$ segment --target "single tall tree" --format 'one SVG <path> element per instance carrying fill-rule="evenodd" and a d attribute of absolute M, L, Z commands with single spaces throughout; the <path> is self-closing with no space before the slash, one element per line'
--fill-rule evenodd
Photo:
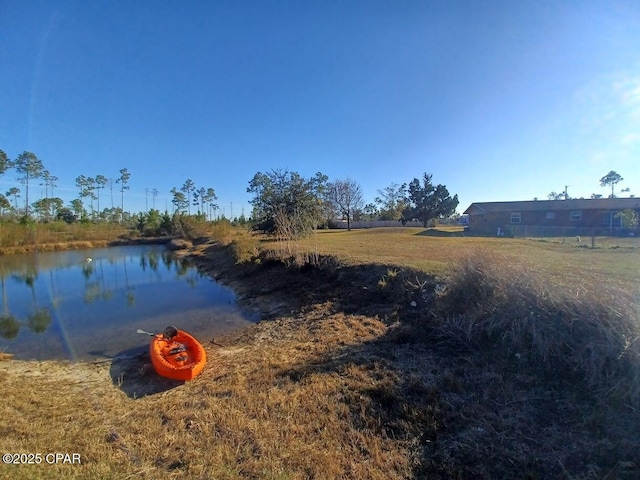
<path fill-rule="evenodd" d="M 12 162 L 4 151 L 0 149 L 0 175 L 5 174 L 6 170 L 12 166 Z"/>
<path fill-rule="evenodd" d="M 90 198 L 90 206 L 93 217 L 93 201 L 95 198 L 95 194 L 93 193 L 93 189 L 95 181 L 92 177 L 88 177 L 81 175 L 76 178 L 76 185 L 79 190 L 79 198 L 81 201 L 85 198 Z"/>
<path fill-rule="evenodd" d="M 87 183 L 87 196 L 89 197 L 90 201 L 91 216 L 92 220 L 95 220 L 95 213 L 93 201 L 97 199 L 97 195 L 94 193 L 96 190 L 96 182 L 94 177 L 87 177 L 86 181 Z"/>
<path fill-rule="evenodd" d="M 217 196 L 214 189 L 210 187 L 209 187 L 206 192 L 206 200 L 205 200 L 208 205 L 209 209 L 209 220 L 213 220 L 215 218 L 212 214 L 212 208 L 215 215 L 215 210 L 217 207 L 216 203 L 215 205 L 215 200 L 217 200 Z"/>
<path fill-rule="evenodd" d="M 124 217 L 124 191 L 130 188 L 128 184 L 130 178 L 130 174 L 127 168 L 120 169 L 120 177 L 115 182 L 120 184 L 121 200 L 121 208 Z"/>
<path fill-rule="evenodd" d="M 422 222 L 424 227 L 428 227 L 429 220 L 448 216 L 454 213 L 459 202 L 457 195 L 451 197 L 446 187 L 441 184 L 434 186 L 432 182 L 432 175 L 424 173 L 422 183 L 416 178 L 409 183 L 408 189 L 407 206 L 404 212 L 404 219 L 408 220 L 412 218 L 417 218 Z"/>
<path fill-rule="evenodd" d="M 182 191 L 179 191 L 174 187 L 170 192 L 173 196 L 172 202 L 174 206 L 174 212 L 183 213 L 184 209 L 188 207 L 188 202 L 186 197 Z"/>
<path fill-rule="evenodd" d="M 378 192 L 379 196 L 375 198 L 375 202 L 379 205 L 380 220 L 401 220 L 406 204 L 406 184 L 398 185 L 397 183 L 393 183 Z"/>
<path fill-rule="evenodd" d="M 19 179 L 22 183 L 26 185 L 25 208 L 25 212 L 26 216 L 29 216 L 29 186 L 31 180 L 41 177 L 44 170 L 44 166 L 34 153 L 26 151 L 19 155 L 15 162 L 15 167 L 17 172 L 22 175 Z"/>
<path fill-rule="evenodd" d="M 110 188 L 111 206 L 112 211 L 114 208 L 113 189 L 114 184 L 115 182 L 113 178 L 109 178 L 108 180 L 108 184 Z"/>
<path fill-rule="evenodd" d="M 97 209 L 99 213 L 100 211 L 100 190 L 105 188 L 108 183 L 109 183 L 109 179 L 103 175 L 97 175 L 95 178 L 95 188 L 97 192 Z"/>
<path fill-rule="evenodd" d="M 190 215 L 191 197 L 196 188 L 194 183 L 191 179 L 187 179 L 183 185 L 180 190 L 184 193 L 186 194 L 188 205 L 188 215 Z"/>
<path fill-rule="evenodd" d="M 5 196 L 13 196 L 14 200 L 14 207 L 17 213 L 18 208 L 17 201 L 18 196 L 19 198 L 20 189 L 16 187 L 12 187 L 6 192 Z"/>
<path fill-rule="evenodd" d="M 611 193 L 610 198 L 615 198 L 614 189 L 615 185 L 624 180 L 621 175 L 614 171 L 610 171 L 609 173 L 604 176 L 600 180 L 600 186 L 602 187 L 611 186 Z"/>
<path fill-rule="evenodd" d="M 354 212 L 362 208 L 364 204 L 360 185 L 352 179 L 347 179 L 343 180 L 337 180 L 328 184 L 327 190 L 329 199 L 337 211 L 345 217 L 347 221 L 347 228 L 350 232 L 351 222 Z"/>
<path fill-rule="evenodd" d="M 159 193 L 158 189 L 154 187 L 151 192 L 152 194 L 152 207 L 155 211 L 155 201 L 159 194 Z"/>

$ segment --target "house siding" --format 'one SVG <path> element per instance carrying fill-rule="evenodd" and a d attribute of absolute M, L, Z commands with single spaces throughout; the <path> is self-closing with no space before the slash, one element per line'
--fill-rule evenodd
<path fill-rule="evenodd" d="M 496 235 L 499 227 L 502 234 L 509 235 L 528 226 L 545 227 L 554 227 L 560 234 L 567 229 L 595 229 L 605 233 L 611 227 L 620 227 L 619 220 L 615 219 L 615 215 L 625 208 L 608 208 L 600 206 L 596 208 L 588 208 L 589 204 L 583 200 L 572 209 L 571 200 L 567 200 L 562 203 L 541 201 L 538 209 L 533 208 L 530 202 L 506 202 L 498 207 L 488 204 L 472 204 L 465 212 L 468 216 L 468 232 L 473 234 L 486 235 Z M 512 223 L 512 213 L 520 213 L 520 223 Z M 580 219 L 572 220 L 570 214 L 575 211 L 581 211 Z M 640 207 L 637 199 L 627 199 L 636 201 L 629 206 L 638 206 L 634 209 L 640 216 Z M 610 223 L 610 215 L 614 216 L 614 222 Z M 488 206 L 493 207 L 493 211 Z M 553 208 L 559 206 L 563 208 Z"/>

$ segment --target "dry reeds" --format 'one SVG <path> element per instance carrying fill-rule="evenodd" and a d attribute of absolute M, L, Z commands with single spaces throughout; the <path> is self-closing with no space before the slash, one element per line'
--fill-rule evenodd
<path fill-rule="evenodd" d="M 627 401 L 638 404 L 640 389 L 640 324 L 637 307 L 630 291 L 623 288 L 592 283 L 587 279 L 579 283 L 561 283 L 523 264 L 514 265 L 498 255 L 482 253 L 468 258 L 453 269 L 445 294 L 439 298 L 437 307 L 442 319 L 438 329 L 442 336 L 505 358 L 514 363 L 527 363 L 543 370 L 548 374 L 556 374 L 568 378 L 578 376 L 591 388 L 617 394 Z"/>
<path fill-rule="evenodd" d="M 124 235 L 129 235 L 130 231 L 113 224 L 68 224 L 64 222 L 54 222 L 43 224 L 23 224 L 4 222 L 0 224 L 0 253 L 22 253 L 36 250 L 43 251 L 60 250 L 78 248 L 87 248 L 93 246 L 103 246 L 110 242 L 115 240 Z"/>

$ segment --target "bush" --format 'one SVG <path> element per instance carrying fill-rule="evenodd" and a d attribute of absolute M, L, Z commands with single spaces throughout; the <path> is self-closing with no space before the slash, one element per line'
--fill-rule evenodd
<path fill-rule="evenodd" d="M 229 220 L 223 218 L 214 222 L 210 230 L 210 234 L 214 239 L 218 241 L 223 245 L 227 245 L 231 243 L 232 239 L 232 228 L 231 224 Z"/>
<path fill-rule="evenodd" d="M 194 240 L 208 235 L 208 227 L 206 222 L 195 217 L 183 214 L 175 213 L 172 220 L 171 229 L 171 233 L 176 236 L 181 236 L 189 240 Z"/>
<path fill-rule="evenodd" d="M 248 235 L 238 237 L 232 241 L 232 246 L 235 259 L 239 263 L 251 261 L 257 257 L 259 252 L 258 242 L 253 236 Z"/>

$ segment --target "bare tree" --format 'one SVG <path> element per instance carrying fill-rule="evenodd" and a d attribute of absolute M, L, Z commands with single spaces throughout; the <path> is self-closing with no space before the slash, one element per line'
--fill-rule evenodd
<path fill-rule="evenodd" d="M 362 209 L 364 202 L 360 185 L 352 179 L 338 180 L 329 184 L 328 192 L 329 200 L 333 203 L 335 207 L 347 220 L 347 229 L 350 230 L 351 224 L 351 220 L 355 211 Z"/>

